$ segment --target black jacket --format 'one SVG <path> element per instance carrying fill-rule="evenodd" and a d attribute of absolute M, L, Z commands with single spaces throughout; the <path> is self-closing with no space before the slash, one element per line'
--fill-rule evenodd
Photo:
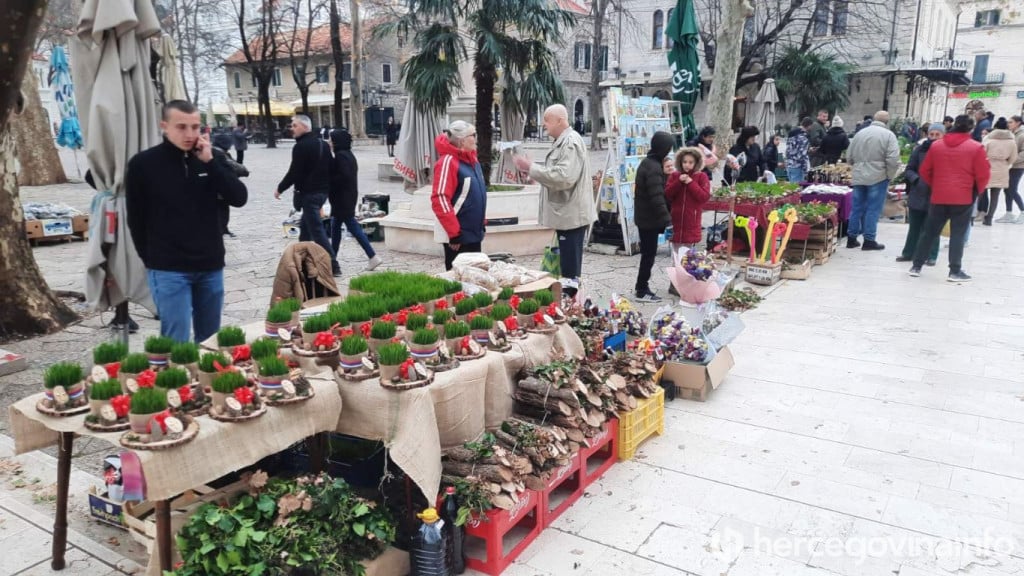
<path fill-rule="evenodd" d="M 666 177 L 663 167 L 663 161 L 671 151 L 674 137 L 665 132 L 656 132 L 652 138 L 651 150 L 639 165 L 635 179 L 634 196 L 634 221 L 638 229 L 657 229 L 662 230 L 671 222 L 671 217 L 665 194 Z"/>
<path fill-rule="evenodd" d="M 905 170 L 904 177 L 907 183 L 907 201 L 909 209 L 921 211 L 925 211 L 929 209 L 931 190 L 929 186 L 919 174 L 920 167 L 932 143 L 932 140 L 925 140 L 912 151 Z"/>
<path fill-rule="evenodd" d="M 778 149 L 774 143 L 771 141 L 765 146 L 764 151 L 765 164 L 766 170 L 773 172 L 778 168 Z"/>
<path fill-rule="evenodd" d="M 837 126 L 829 129 L 826 133 L 822 140 L 819 148 L 819 152 L 826 163 L 837 163 L 843 152 L 849 147 L 850 143 L 849 139 L 843 128 Z"/>
<path fill-rule="evenodd" d="M 224 156 L 218 154 L 208 163 L 204 163 L 190 152 L 184 152 L 166 140 L 160 144 L 137 154 L 129 161 L 125 180 L 127 221 L 133 242 L 147 269 L 186 272 L 216 271 L 223 268 L 225 253 L 218 211 L 220 199 L 235 207 L 245 206 L 248 191 L 228 165 Z"/>
<path fill-rule="evenodd" d="M 765 158 L 759 145 L 755 143 L 748 148 L 740 144 L 736 144 L 730 149 L 729 153 L 738 158 L 740 154 L 746 154 L 746 162 L 742 165 L 735 181 L 740 182 L 757 181 L 761 176 L 765 169 Z"/>
<path fill-rule="evenodd" d="M 294 185 L 297 193 L 329 193 L 333 169 L 331 152 L 327 143 L 322 140 L 313 132 L 307 132 L 298 138 L 292 150 L 292 160 L 288 171 L 277 187 L 278 191 L 283 192 Z"/>
<path fill-rule="evenodd" d="M 333 130 L 330 135 L 334 149 L 334 174 L 331 184 L 330 198 L 332 214 L 345 218 L 354 216 L 358 195 L 358 165 L 355 157 L 351 150 L 352 137 L 348 132 L 340 130 Z"/>
<path fill-rule="evenodd" d="M 386 134 L 386 143 L 389 145 L 394 145 L 397 143 L 399 135 L 399 125 L 391 123 L 393 124 L 387 124 L 385 128 Z"/>

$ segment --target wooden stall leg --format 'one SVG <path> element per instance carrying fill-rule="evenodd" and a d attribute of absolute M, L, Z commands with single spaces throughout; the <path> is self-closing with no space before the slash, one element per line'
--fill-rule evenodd
<path fill-rule="evenodd" d="M 328 433 L 321 432 L 314 435 L 307 439 L 307 449 L 310 455 L 310 472 L 316 476 L 325 470 L 326 449 L 328 442 Z"/>
<path fill-rule="evenodd" d="M 73 449 L 74 433 L 70 432 L 63 432 L 59 434 L 58 453 L 56 509 L 53 533 L 51 567 L 55 571 L 63 570 L 65 566 L 65 554 L 67 542 L 67 507 L 71 466 L 71 458 Z"/>
<path fill-rule="evenodd" d="M 160 500 L 155 503 L 156 536 L 159 549 L 159 559 L 161 572 L 172 570 L 172 555 L 170 507 L 168 500 Z"/>

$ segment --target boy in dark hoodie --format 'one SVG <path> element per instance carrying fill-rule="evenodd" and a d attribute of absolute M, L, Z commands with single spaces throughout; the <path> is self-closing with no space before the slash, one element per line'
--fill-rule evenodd
<path fill-rule="evenodd" d="M 335 254 L 339 253 L 341 238 L 341 228 L 343 224 L 357 241 L 369 260 L 364 271 L 372 271 L 382 263 L 369 241 L 355 215 L 355 209 L 358 199 L 358 163 L 352 151 L 352 136 L 347 130 L 332 130 L 329 134 L 335 168 L 329 195 L 331 206 L 331 243 Z"/>
<path fill-rule="evenodd" d="M 634 220 L 639 232 L 641 258 L 635 288 L 637 301 L 656 302 L 661 300 L 648 286 L 658 246 L 658 240 L 671 220 L 665 193 L 666 175 L 671 172 L 671 161 L 669 157 L 674 143 L 673 135 L 660 131 L 654 134 L 651 141 L 651 149 L 638 168 L 634 188 Z"/>

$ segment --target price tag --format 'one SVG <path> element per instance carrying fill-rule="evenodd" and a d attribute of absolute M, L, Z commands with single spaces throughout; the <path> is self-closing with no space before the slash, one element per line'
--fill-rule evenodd
<path fill-rule="evenodd" d="M 549 315 L 545 314 L 543 316 L 543 320 L 545 324 L 550 325 L 548 326 L 554 325 L 554 321 Z"/>
<path fill-rule="evenodd" d="M 184 425 L 182 421 L 175 417 L 170 417 L 165 420 L 164 424 L 166 427 L 169 434 L 173 435 L 177 435 L 182 433 L 184 429 Z"/>
<path fill-rule="evenodd" d="M 425 379 L 428 374 L 426 367 L 422 363 L 416 362 L 414 365 L 414 369 L 416 373 L 420 379 Z"/>

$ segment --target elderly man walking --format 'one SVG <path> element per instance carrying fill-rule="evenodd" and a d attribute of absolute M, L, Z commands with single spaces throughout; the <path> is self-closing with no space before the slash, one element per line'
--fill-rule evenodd
<path fill-rule="evenodd" d="M 520 170 L 529 172 L 529 176 L 542 185 L 539 221 L 543 225 L 555 229 L 558 241 L 561 273 L 567 294 L 574 295 L 582 272 L 583 245 L 588 226 L 593 222 L 595 215 L 595 203 L 588 151 L 582 137 L 569 126 L 567 109 L 563 105 L 557 104 L 546 108 L 543 117 L 544 130 L 556 140 L 542 163 L 533 163 L 528 156 L 516 156 L 515 163 Z"/>
<path fill-rule="evenodd" d="M 900 162 L 899 146 L 896 136 L 887 127 L 890 117 L 887 111 L 879 111 L 874 116 L 874 120 L 870 126 L 855 134 L 847 153 L 849 162 L 853 165 L 852 182 L 853 186 L 852 213 L 849 222 L 847 248 L 862 247 L 862 250 L 883 250 L 885 246 L 876 241 L 877 224 L 885 202 L 890 179 L 896 176 Z M 865 235 L 863 245 L 857 240 L 861 234 Z"/>

